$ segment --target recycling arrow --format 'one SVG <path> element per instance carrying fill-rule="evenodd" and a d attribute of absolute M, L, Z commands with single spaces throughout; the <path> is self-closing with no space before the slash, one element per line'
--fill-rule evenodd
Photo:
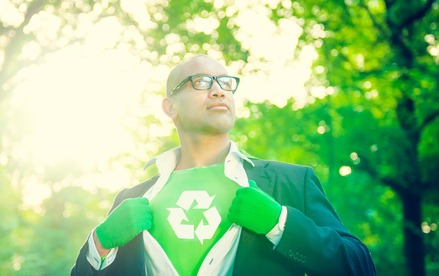
<path fill-rule="evenodd" d="M 209 208 L 215 196 L 210 197 L 207 191 L 184 191 L 181 195 L 176 204 L 187 211 L 195 200 L 198 204 L 193 208 L 198 209 L 205 209 Z"/>
<path fill-rule="evenodd" d="M 183 221 L 189 222 L 188 221 L 187 217 L 184 212 L 181 208 L 169 208 L 167 209 L 171 212 L 170 213 L 167 219 L 174 231 L 177 237 L 181 239 L 193 239 L 194 237 L 194 226 L 192 225 L 182 224 Z"/>
<path fill-rule="evenodd" d="M 215 206 L 203 212 L 203 214 L 208 223 L 207 225 L 203 224 L 203 220 L 202 222 L 201 220 L 195 231 L 195 233 L 197 237 L 201 243 L 202 244 L 205 239 L 211 239 L 213 236 L 221 221 L 221 217 L 218 212 Z"/>
<path fill-rule="evenodd" d="M 209 208 L 215 196 L 211 196 L 205 191 L 183 191 L 176 203 L 180 208 L 167 208 L 170 212 L 167 219 L 178 238 L 183 239 L 194 239 L 195 234 L 202 245 L 204 240 L 212 238 L 222 219 L 216 207 Z M 195 230 L 195 225 L 187 224 L 189 221 L 184 211 L 189 211 L 194 202 L 198 203 L 192 209 L 206 209 L 203 214 L 207 224 L 204 224 L 202 219 Z"/>

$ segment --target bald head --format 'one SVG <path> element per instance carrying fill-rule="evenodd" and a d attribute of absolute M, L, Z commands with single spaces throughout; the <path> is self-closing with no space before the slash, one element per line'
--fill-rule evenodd
<path fill-rule="evenodd" d="M 227 74 L 227 71 L 223 65 L 217 61 L 211 58 L 206 55 L 197 55 L 179 64 L 171 70 L 167 80 L 166 96 L 169 97 L 173 88 L 177 86 L 182 80 L 189 76 L 196 74 L 205 74 L 212 75 Z"/>

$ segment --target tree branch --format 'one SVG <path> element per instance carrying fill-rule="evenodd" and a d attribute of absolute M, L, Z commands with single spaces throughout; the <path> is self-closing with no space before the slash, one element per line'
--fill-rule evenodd
<path fill-rule="evenodd" d="M 10 27 L 6 27 L 2 25 L 0 25 L 0 36 L 6 33 L 11 30 L 13 29 Z"/>
<path fill-rule="evenodd" d="M 398 184 L 398 182 L 390 178 L 386 177 L 384 177 L 380 178 L 380 180 L 383 184 L 389 187 L 393 190 L 398 194 L 400 195 L 407 192 L 408 189 L 403 187 L 402 185 Z"/>
<path fill-rule="evenodd" d="M 29 22 L 33 15 L 34 15 L 40 11 L 42 6 L 44 5 L 44 1 L 42 0 L 36 0 L 32 2 L 31 2 L 28 7 L 23 21 L 18 28 L 21 29 L 23 29 Z"/>
<path fill-rule="evenodd" d="M 19 54 L 24 43 L 22 39 L 25 35 L 23 31 L 24 27 L 28 24 L 33 15 L 39 12 L 41 8 L 44 4 L 44 0 L 37 0 L 30 3 L 27 10 L 23 21 L 17 29 L 15 29 L 15 35 L 12 37 L 10 37 L 11 41 L 5 48 L 4 54 L 4 58 L 0 73 L 0 77 L 1 81 L 0 83 L 4 83 L 10 76 L 15 74 L 18 69 L 13 69 L 9 67 L 13 65 L 17 55 Z"/>
<path fill-rule="evenodd" d="M 420 127 L 421 131 L 424 128 L 438 117 L 439 117 L 439 110 L 437 110 L 433 112 L 424 119 Z"/>
<path fill-rule="evenodd" d="M 429 10 L 431 9 L 432 5 L 435 1 L 436 0 L 427 0 L 425 6 L 412 13 L 403 21 L 400 23 L 401 28 L 405 28 L 411 23 L 420 19 L 424 17 Z"/>
<path fill-rule="evenodd" d="M 361 1 L 360 2 L 360 7 L 364 9 L 367 13 L 372 21 L 372 22 L 376 29 L 380 32 L 383 37 L 387 37 L 389 36 L 388 32 L 383 26 L 383 25 L 378 22 L 376 18 L 372 13 L 369 8 L 364 2 L 363 0 Z"/>
<path fill-rule="evenodd" d="M 360 153 L 359 155 L 361 159 L 361 160 L 360 164 L 356 166 L 358 169 L 370 175 L 373 179 L 377 179 L 379 181 L 384 185 L 389 187 L 393 190 L 398 194 L 400 195 L 406 192 L 407 192 L 408 189 L 399 183 L 399 182 L 392 178 L 384 176 L 381 176 L 377 169 L 376 163 L 375 161 L 373 166 L 372 163 L 370 159 L 365 155 Z"/>
<path fill-rule="evenodd" d="M 388 0 L 384 0 L 384 1 L 386 8 L 387 11 L 390 10 L 394 3 L 394 1 Z"/>

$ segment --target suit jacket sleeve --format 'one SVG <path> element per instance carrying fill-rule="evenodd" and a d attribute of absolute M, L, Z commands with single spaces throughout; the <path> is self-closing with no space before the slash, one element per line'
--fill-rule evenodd
<path fill-rule="evenodd" d="M 299 204 L 295 207 L 287 206 L 288 210 L 288 215 L 283 235 L 276 249 L 279 252 L 292 261 L 300 264 L 309 275 L 375 275 L 375 269 L 369 251 L 363 243 L 349 232 L 343 225 L 325 195 L 318 179 L 314 172 L 311 168 L 306 167 L 303 176 L 303 185 L 297 190 L 302 191 L 303 198 L 299 198 Z"/>
<path fill-rule="evenodd" d="M 88 247 L 87 240 L 80 250 L 76 261 L 71 271 L 71 276 L 111 275 L 145 275 L 143 259 L 143 247 L 142 236 L 138 235 L 131 241 L 125 245 L 120 247 L 113 263 L 103 270 L 97 271 L 90 265 L 87 259 Z M 122 190 L 116 197 L 109 213 L 113 210 L 124 200 L 128 198 L 139 197 L 143 195 L 155 182 L 159 176 L 156 176 L 131 188 Z"/>
<path fill-rule="evenodd" d="M 78 255 L 77 259 L 71 271 L 70 275 L 73 276 L 86 275 L 84 276 L 99 275 L 106 275 L 105 270 L 99 271 L 96 270 L 92 267 L 87 259 L 88 249 L 89 251 L 88 243 L 88 239 L 87 239 L 84 244 L 81 248 Z M 123 191 L 117 195 L 110 212 L 121 203 L 122 199 L 122 195 L 124 191 Z"/>

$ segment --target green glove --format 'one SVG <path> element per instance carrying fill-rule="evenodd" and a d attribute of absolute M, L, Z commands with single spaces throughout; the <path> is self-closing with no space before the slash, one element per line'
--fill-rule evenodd
<path fill-rule="evenodd" d="M 96 234 L 100 242 L 104 248 L 109 249 L 124 245 L 134 238 L 137 235 L 144 230 L 150 229 L 152 225 L 152 210 L 149 204 L 149 200 L 146 198 L 132 198 L 125 200 L 117 207 L 113 210 L 103 223 L 96 228 Z"/>
<path fill-rule="evenodd" d="M 250 230 L 258 234 L 267 234 L 278 222 L 282 208 L 280 204 L 276 202 L 273 198 L 258 188 L 253 180 L 249 180 L 250 187 L 241 188 L 237 190 L 236 195 L 230 207 L 228 216 L 229 220 Z"/>

